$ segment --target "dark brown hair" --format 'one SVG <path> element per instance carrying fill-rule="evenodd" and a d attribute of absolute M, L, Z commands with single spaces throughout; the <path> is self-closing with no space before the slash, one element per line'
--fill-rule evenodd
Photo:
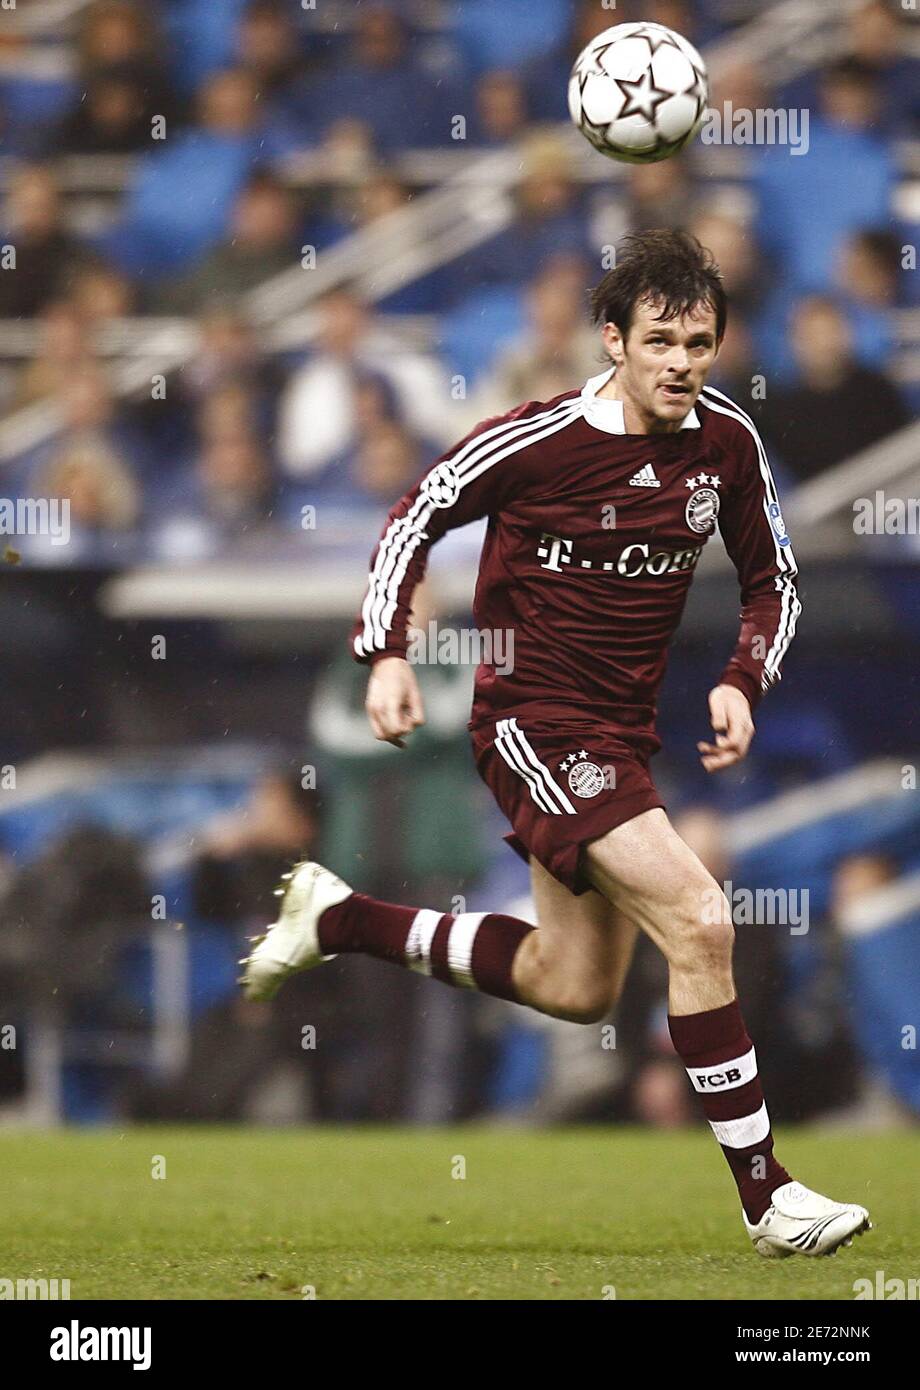
<path fill-rule="evenodd" d="M 590 293 L 591 321 L 599 327 L 608 322 L 614 323 L 626 340 L 637 305 L 643 302 L 661 306 L 658 318 L 664 320 L 687 313 L 700 304 L 711 306 L 716 316 L 716 337 L 719 342 L 724 335 L 727 317 L 727 298 L 720 272 L 710 252 L 690 233 L 667 229 L 654 229 L 624 237 L 615 265 Z"/>

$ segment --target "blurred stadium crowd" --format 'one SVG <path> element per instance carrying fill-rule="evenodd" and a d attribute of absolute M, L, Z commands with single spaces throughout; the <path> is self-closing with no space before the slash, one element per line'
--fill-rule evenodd
<path fill-rule="evenodd" d="M 586 295 L 623 232 L 655 226 L 689 227 L 718 257 L 733 313 L 713 382 L 755 415 L 788 493 L 906 426 L 920 406 L 920 352 L 911 337 L 920 279 L 904 248 L 920 244 L 917 143 L 920 139 L 920 29 L 902 6 L 873 0 L 841 6 L 832 44 L 770 82 L 745 36 L 768 8 L 752 0 L 530 0 L 299 4 L 294 0 L 91 0 L 51 29 L 40 22 L 43 0 L 23 0 L 0 21 L 1 241 L 16 263 L 0 271 L 0 463 L 5 497 L 70 499 L 69 543 L 34 534 L 10 540 L 22 568 L 79 575 L 138 566 L 306 558 L 305 511 L 363 565 L 386 510 L 444 448 L 483 416 L 570 389 L 598 371 L 598 344 L 586 321 Z M 143 672 L 131 634 L 103 635 L 88 586 L 72 634 L 34 602 L 16 654 L 18 692 L 0 696 L 14 754 L 81 745 L 100 760 L 19 805 L 3 791 L 0 955 L 9 972 L 0 1014 L 28 998 L 33 1045 L 0 1066 L 0 1101 L 65 1080 L 57 1111 L 74 1117 L 441 1118 L 489 1112 L 683 1123 L 691 1112 L 664 1024 L 664 968 L 643 945 L 613 1052 L 574 1026 L 536 1023 L 491 1000 L 465 998 L 364 960 L 340 961 L 292 986 L 271 1015 L 234 998 L 234 962 L 245 934 L 269 920 L 278 870 L 310 845 L 366 891 L 401 900 L 500 908 L 528 891 L 512 855 L 494 856 L 502 827 L 475 784 L 464 737 L 470 670 L 434 667 L 423 672 L 430 723 L 400 763 L 362 730 L 362 675 L 343 648 L 344 623 L 306 643 L 284 675 L 196 628 L 167 672 Z M 687 763 L 664 770 L 687 835 L 718 876 L 813 874 L 814 929 L 794 942 L 764 928 L 738 956 L 745 1002 L 779 1120 L 883 1102 L 920 1112 L 918 1075 L 854 1020 L 854 970 L 880 970 L 883 1014 L 894 965 L 855 959 L 838 928 L 861 895 L 882 894 L 920 865 L 914 808 L 869 806 L 831 831 L 833 796 L 794 851 L 765 814 L 736 855 L 727 817 L 831 773 L 844 777 L 868 755 L 902 753 L 917 736 L 897 659 L 890 670 L 903 699 L 887 722 L 874 704 L 879 674 L 794 653 L 786 713 L 766 717 L 752 770 L 704 809 Z M 571 60 L 599 29 L 637 17 L 671 25 L 708 54 L 721 51 L 711 105 L 808 111 L 808 151 L 698 143 L 685 157 L 645 167 L 610 166 L 568 130 L 565 95 Z M 287 724 L 287 750 L 218 773 L 190 757 L 126 772 L 105 748 L 257 737 Z M 144 956 L 152 894 L 188 926 L 184 952 Z M 707 651 L 677 662 L 677 690 L 704 688 Z M 920 631 L 914 576 L 892 588 L 894 609 Z M 153 1021 L 158 990 L 187 997 L 189 1009 Z M 324 1039 L 304 1078 L 302 1020 Z M 675 707 L 663 719 L 683 736 L 693 723 Z M 49 691 L 40 658 L 64 673 Z M 433 236 L 441 196 L 450 232 Z M 150 1028 L 162 1049 L 150 1073 Z M 891 540 L 916 554 L 916 536 Z"/>
<path fill-rule="evenodd" d="M 806 108 L 811 115 L 806 157 L 775 147 L 750 149 L 742 180 L 703 178 L 696 166 L 714 147 L 612 179 L 611 166 L 593 156 L 582 178 L 560 133 L 570 60 L 598 29 L 638 13 L 672 25 L 704 46 L 755 12 L 750 4 L 657 0 L 631 7 L 547 0 L 539 6 L 369 4 L 309 11 L 283 0 L 135 3 L 99 0 L 77 11 L 69 71 L 50 77 L 39 40 L 8 42 L 0 75 L 4 153 L 3 241 L 16 249 L 16 268 L 0 274 L 0 317 L 20 324 L 3 351 L 2 407 L 9 421 L 37 402 L 55 426 L 4 434 L 8 487 L 23 495 L 71 498 L 72 543 L 51 553 L 42 537 L 25 545 L 24 558 L 57 565 L 196 558 L 261 543 L 301 524 L 303 504 L 379 510 L 474 420 L 527 397 L 547 397 L 593 374 L 598 354 L 585 320 L 585 293 L 621 231 L 657 225 L 689 226 L 718 255 L 733 301 L 733 318 L 716 383 L 757 411 L 776 459 L 794 480 L 808 478 L 899 427 L 918 398 L 920 374 L 898 373 L 896 309 L 918 301 L 916 271 L 902 269 L 902 248 L 918 231 L 898 211 L 898 141 L 920 134 L 920 59 L 904 55 L 907 14 L 880 0 L 856 8 L 843 56 L 772 91 L 754 64 L 737 63 L 719 78 L 713 104 Z M 294 270 L 307 281 L 331 250 L 363 228 L 372 261 L 375 227 L 424 197 L 435 181 L 412 152 L 457 153 L 514 152 L 508 224 L 449 260 L 381 294 L 369 265 L 360 290 L 347 278 L 316 299 L 302 341 L 279 345 L 249 311 L 257 288 Z M 126 390 L 115 371 L 129 344 L 184 320 L 188 357 L 156 393 Z M 408 240 L 424 237 L 424 223 L 402 224 Z M 770 385 L 762 401 L 751 380 L 759 372 Z"/>

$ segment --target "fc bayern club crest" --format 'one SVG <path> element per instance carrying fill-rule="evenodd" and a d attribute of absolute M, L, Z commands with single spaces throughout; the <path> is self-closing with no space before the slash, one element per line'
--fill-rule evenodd
<path fill-rule="evenodd" d="M 589 759 L 588 750 L 581 748 L 564 757 L 559 765 L 559 771 L 568 774 L 567 779 L 570 790 L 579 798 L 590 798 L 599 794 L 605 788 L 605 777 L 600 767 Z"/>
<path fill-rule="evenodd" d="M 593 762 L 587 761 L 576 764 L 570 771 L 568 775 L 568 784 L 572 793 L 581 798 L 590 798 L 599 794 L 604 789 L 604 776 L 599 766 Z"/>
<path fill-rule="evenodd" d="M 685 514 L 688 526 L 696 533 L 704 534 L 713 531 L 719 510 L 719 496 L 713 488 L 706 486 L 695 490 L 687 501 Z"/>

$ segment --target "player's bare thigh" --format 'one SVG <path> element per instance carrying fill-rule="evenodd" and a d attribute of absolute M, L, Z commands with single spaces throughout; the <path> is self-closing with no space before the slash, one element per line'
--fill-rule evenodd
<path fill-rule="evenodd" d="M 724 909 L 720 888 L 694 852 L 678 834 L 661 808 L 654 808 L 626 822 L 586 846 L 584 866 L 588 877 L 604 898 L 647 933 L 668 956 L 672 954 L 674 938 L 703 933 L 708 923 L 719 928 Z"/>
<path fill-rule="evenodd" d="M 567 975 L 583 975 L 589 980 L 605 979 L 609 984 L 611 1006 L 619 996 L 633 955 L 638 928 L 599 892 L 593 890 L 576 896 L 554 877 L 532 856 L 530 862 L 532 889 L 539 929 L 537 936 L 542 960 L 546 966 L 565 961 Z"/>

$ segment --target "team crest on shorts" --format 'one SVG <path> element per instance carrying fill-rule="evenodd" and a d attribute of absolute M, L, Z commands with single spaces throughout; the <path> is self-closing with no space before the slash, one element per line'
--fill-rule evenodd
<path fill-rule="evenodd" d="M 713 531 L 719 510 L 720 500 L 717 492 L 711 486 L 699 487 L 691 494 L 686 505 L 685 515 L 688 526 L 695 532 L 702 534 Z"/>
<path fill-rule="evenodd" d="M 581 798 L 592 798 L 601 792 L 605 786 L 604 774 L 599 766 L 588 758 L 587 750 L 581 749 L 565 757 L 559 765 L 561 772 L 568 772 L 568 785 L 573 794 Z"/>

